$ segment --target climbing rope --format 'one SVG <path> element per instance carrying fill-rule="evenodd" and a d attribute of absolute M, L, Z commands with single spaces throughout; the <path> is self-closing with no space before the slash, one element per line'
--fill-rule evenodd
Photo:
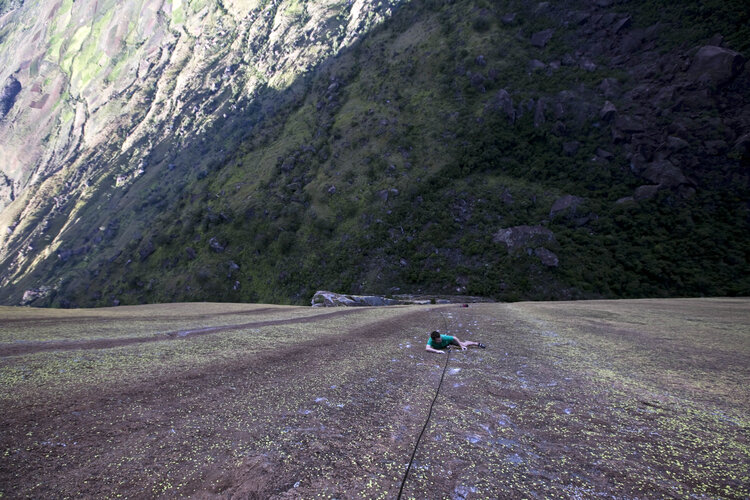
<path fill-rule="evenodd" d="M 432 414 L 433 408 L 439 394 L 450 358 L 451 350 L 448 346 L 445 365 L 434 397 L 430 406 L 427 418 L 417 440 L 399 490 L 397 499 L 400 500 L 402 495 L 403 489 L 411 468 L 415 455 L 422 437 L 429 423 Z M 447 323 L 441 311 L 441 314 L 446 327 L 446 333 L 447 331 Z"/>

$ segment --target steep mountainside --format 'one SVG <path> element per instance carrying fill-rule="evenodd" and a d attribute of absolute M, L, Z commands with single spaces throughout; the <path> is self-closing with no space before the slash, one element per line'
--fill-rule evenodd
<path fill-rule="evenodd" d="M 0 188 L 0 301 L 11 304 L 78 306 L 180 300 L 269 301 L 307 303 L 316 289 L 387 294 L 419 292 L 485 295 L 506 300 L 684 295 L 750 294 L 750 182 L 750 70 L 744 60 L 750 50 L 750 21 L 744 2 L 690 1 L 668 6 L 646 1 L 489 2 L 464 0 L 395 2 L 211 1 L 67 2 L 0 3 L 0 142 L 2 149 Z"/>

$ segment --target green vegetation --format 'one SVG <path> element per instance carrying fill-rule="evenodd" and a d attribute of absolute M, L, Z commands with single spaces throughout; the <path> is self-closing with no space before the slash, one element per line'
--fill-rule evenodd
<path fill-rule="evenodd" d="M 77 216 L 95 222 L 71 228 L 62 248 L 16 289 L 54 282 L 55 292 L 33 305 L 72 306 L 203 300 L 307 304 L 318 288 L 353 293 L 467 293 L 504 300 L 541 299 L 738 295 L 750 294 L 747 172 L 737 151 L 703 156 L 698 166 L 685 161 L 686 186 L 659 190 L 651 199 L 626 201 L 647 181 L 633 165 L 637 151 L 650 149 L 651 160 L 660 144 L 633 145 L 613 138 L 611 126 L 598 115 L 606 99 L 623 111 L 633 104 L 624 96 L 639 84 L 623 63 L 613 69 L 604 56 L 588 65 L 570 62 L 586 34 L 564 9 L 515 1 L 501 4 L 479 0 L 452 3 L 425 1 L 402 4 L 388 20 L 374 27 L 357 43 L 295 81 L 278 73 L 269 80 L 279 88 L 264 87 L 252 101 L 228 85 L 196 97 L 196 102 L 214 102 L 216 107 L 203 109 L 212 124 L 192 135 L 189 128 L 200 121 L 191 112 L 175 117 L 168 132 L 158 129 L 117 159 L 104 185 L 114 185 L 117 174 L 128 178 L 119 190 L 95 191 Z M 737 33 L 737 3 L 716 4 L 717 16 L 700 16 L 700 1 L 658 7 L 653 2 L 629 2 L 614 9 L 630 14 L 638 30 L 662 22 L 653 45 L 666 52 L 701 45 L 715 33 L 723 33 L 730 48 L 747 50 Z M 517 226 L 542 227 L 555 235 L 548 243 L 512 251 L 494 239 L 499 230 Z M 61 54 L 81 45 L 83 52 L 72 61 L 83 85 L 95 76 L 94 43 L 85 44 L 81 35 L 55 41 Z M 658 120 L 660 135 L 672 134 L 671 125 L 693 120 L 694 112 L 674 106 Z M 723 140 L 732 134 L 706 114 L 699 140 Z M 108 80 L 119 79 L 136 49 L 129 49 L 112 60 Z M 170 95 L 188 56 L 167 70 L 163 95 Z M 171 22 L 185 22 L 185 9 L 198 10 L 200 2 L 175 2 Z M 553 216 L 552 205 L 566 194 L 577 197 L 576 206 Z M 307 7 L 304 1 L 284 3 L 285 12 L 299 22 Z M 531 34 L 553 28 L 549 43 L 541 47 L 530 43 Z M 609 77 L 622 91 L 606 98 L 599 86 Z M 374 23 L 390 6 L 384 2 L 368 14 Z M 220 83 L 225 67 L 215 68 L 206 81 Z M 151 162 L 139 178 L 132 177 L 142 159 Z M 248 64 L 247 74 L 265 80 L 258 67 Z M 517 15 L 510 23 L 502 19 L 511 11 Z M 125 138 L 129 127 L 124 123 L 118 134 Z M 558 265 L 540 258 L 551 253 Z M 534 59 L 545 68 L 532 69 Z"/>

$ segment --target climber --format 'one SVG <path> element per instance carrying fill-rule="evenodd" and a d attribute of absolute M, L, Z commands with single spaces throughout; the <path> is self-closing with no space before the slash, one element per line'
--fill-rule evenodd
<path fill-rule="evenodd" d="M 425 349 L 430 352 L 445 353 L 445 349 L 452 345 L 458 346 L 462 350 L 466 350 L 468 347 L 475 346 L 483 349 L 487 347 L 482 343 L 471 341 L 461 341 L 458 337 L 454 336 L 440 334 L 438 331 L 433 331 L 430 335 Z"/>

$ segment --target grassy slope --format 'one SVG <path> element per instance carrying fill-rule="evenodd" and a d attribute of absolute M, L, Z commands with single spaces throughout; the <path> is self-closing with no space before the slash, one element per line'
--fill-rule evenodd
<path fill-rule="evenodd" d="M 452 353 L 441 392 L 404 491 L 406 498 L 455 496 L 504 498 L 613 495 L 617 497 L 654 496 L 745 498 L 748 494 L 747 399 L 750 309 L 746 299 L 557 302 L 553 303 L 481 304 L 467 308 L 452 306 L 403 307 L 348 310 L 349 314 L 307 323 L 242 329 L 107 349 L 68 349 L 0 358 L 0 388 L 6 423 L 0 431 L 2 493 L 12 497 L 81 494 L 88 496 L 211 495 L 388 498 L 395 495 L 447 358 L 423 351 L 426 331 L 435 328 L 489 344 L 489 349 Z M 62 312 L 2 308 L 2 345 L 64 337 L 75 340 L 131 336 L 134 323 L 144 337 L 185 323 L 194 327 L 326 314 L 329 310 L 226 304 L 181 304 Z M 64 322 L 77 319 L 80 328 L 69 329 Z"/>
<path fill-rule="evenodd" d="M 614 160 L 607 166 L 589 161 L 599 147 L 610 147 L 609 132 L 591 119 L 566 118 L 567 136 L 555 134 L 551 120 L 537 129 L 528 111 L 512 126 L 501 112 L 487 111 L 497 90 L 508 89 L 517 104 L 556 95 L 560 91 L 584 88 L 584 98 L 606 77 L 617 77 L 628 87 L 635 85 L 623 72 L 604 69 L 591 72 L 565 65 L 552 76 L 527 71 L 530 59 L 557 60 L 583 42 L 574 27 L 560 28 L 558 20 L 518 3 L 466 2 L 451 4 L 418 1 L 401 8 L 392 19 L 351 50 L 324 64 L 314 75 L 281 96 L 270 91 L 253 116 L 218 125 L 206 143 L 198 140 L 179 158 L 177 172 L 150 171 L 125 198 L 109 205 L 116 215 L 118 238 L 93 252 L 65 263 L 49 260 L 36 276 L 61 276 L 58 293 L 45 301 L 52 305 L 111 305 L 114 298 L 123 303 L 206 300 L 306 303 L 316 289 L 376 293 L 411 292 L 455 292 L 491 296 L 505 300 L 567 298 L 746 294 L 749 290 L 747 188 L 738 160 L 731 159 L 688 201 L 666 192 L 645 204 L 613 204 L 645 181 L 631 174 L 622 151 L 613 146 Z M 660 48 L 697 46 L 712 32 L 725 33 L 735 49 L 747 49 L 736 32 L 735 4 L 722 4 L 720 17 L 685 16 L 695 2 L 659 11 L 664 24 Z M 542 223 L 554 231 L 558 242 L 550 247 L 560 258 L 559 268 L 546 268 L 533 256 L 510 256 L 491 236 L 502 227 Z M 585 211 L 598 216 L 582 227 L 569 220 L 548 220 L 551 203 L 565 193 L 586 198 Z M 650 2 L 631 2 L 621 7 L 633 13 L 636 27 L 653 23 L 654 10 Z M 543 50 L 531 47 L 528 34 L 556 25 L 555 40 Z M 87 216 L 100 218 L 105 197 L 91 200 Z M 561 152 L 563 141 L 580 141 L 579 151 L 570 157 Z M 499 19 L 509 11 L 519 12 L 517 25 L 506 26 Z M 78 239 L 96 239 L 95 225 L 85 225 Z M 218 253 L 209 246 L 212 237 L 226 249 Z M 740 182 L 725 183 L 734 174 Z M 604 98 L 592 96 L 597 107 Z"/>

